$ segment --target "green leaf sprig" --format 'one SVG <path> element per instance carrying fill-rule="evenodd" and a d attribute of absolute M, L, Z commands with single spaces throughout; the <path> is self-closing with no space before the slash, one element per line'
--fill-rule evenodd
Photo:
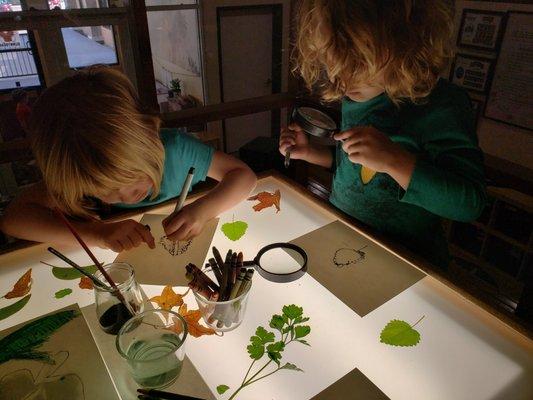
<path fill-rule="evenodd" d="M 281 362 L 283 352 L 288 345 L 293 342 L 297 342 L 309 346 L 311 345 L 303 338 L 310 334 L 311 330 L 310 326 L 302 324 L 310 320 L 303 316 L 303 308 L 295 305 L 285 305 L 282 309 L 282 315 L 276 314 L 272 316 L 269 325 L 275 332 L 269 331 L 260 325 L 256 330 L 255 335 L 250 338 L 250 343 L 247 347 L 248 354 L 253 360 L 245 375 L 241 384 L 229 398 L 228 400 L 234 399 L 241 390 L 248 386 L 281 370 L 304 371 L 294 364 L 287 362 L 283 364 Z M 266 354 L 268 361 L 254 373 L 252 370 L 256 362 L 262 359 Z M 218 385 L 217 390 L 218 394 L 223 394 L 230 389 L 228 385 Z M 273 362 L 277 365 L 273 370 L 265 371 Z"/>

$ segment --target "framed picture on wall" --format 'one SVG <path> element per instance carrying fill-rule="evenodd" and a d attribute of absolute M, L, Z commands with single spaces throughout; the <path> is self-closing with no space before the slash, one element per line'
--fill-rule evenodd
<path fill-rule="evenodd" d="M 457 42 L 457 46 L 472 48 L 480 50 L 494 51 L 498 49 L 502 39 L 506 18 L 506 13 L 502 12 L 487 11 L 472 9 L 464 9 L 463 12 Z"/>
<path fill-rule="evenodd" d="M 509 12 L 506 30 L 496 64 L 494 75 L 485 107 L 484 116 L 494 120 L 533 131 L 533 13 L 519 12 Z"/>
<path fill-rule="evenodd" d="M 489 89 L 494 64 L 494 60 L 492 59 L 464 54 L 457 54 L 453 63 L 450 77 L 450 81 L 468 90 L 478 93 L 485 94 Z"/>

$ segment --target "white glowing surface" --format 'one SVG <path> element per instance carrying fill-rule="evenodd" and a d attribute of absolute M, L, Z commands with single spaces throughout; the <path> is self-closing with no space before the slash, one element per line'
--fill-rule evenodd
<path fill-rule="evenodd" d="M 218 384 L 226 384 L 234 388 L 239 384 L 250 362 L 245 348 L 258 325 L 268 327 L 269 316 L 280 311 L 283 305 L 292 303 L 302 306 L 312 328 L 308 340 L 312 347 L 291 344 L 283 354 L 282 362 L 293 362 L 306 372 L 282 371 L 243 390 L 237 398 L 245 400 L 270 399 L 282 400 L 309 399 L 356 367 L 392 399 L 419 399 L 423 400 L 528 399 L 533 398 L 533 343 L 508 328 L 502 323 L 428 276 L 362 319 L 308 275 L 292 283 L 282 284 L 267 282 L 256 273 L 245 320 L 239 328 L 220 337 L 188 338 L 187 354 L 214 393 Z M 245 259 L 251 259 L 263 245 L 275 242 L 286 242 L 332 221 L 334 217 L 277 180 L 269 178 L 262 181 L 256 191 L 281 189 L 281 212 L 277 214 L 270 208 L 256 214 L 248 201 L 221 215 L 219 225 L 236 219 L 249 223 L 247 234 L 237 242 L 229 241 L 218 228 L 213 243 L 223 252 L 230 248 L 244 251 Z M 49 267 L 39 264 L 41 260 L 64 266 L 46 251 L 46 246 L 40 246 L 0 257 L 0 295 L 10 290 L 12 285 L 29 267 L 33 268 L 32 298 L 23 310 L 0 323 L 2 329 L 78 301 L 82 307 L 93 302 L 93 292 L 77 288 L 78 281 L 59 281 L 53 277 Z M 417 327 L 422 336 L 420 344 L 413 348 L 397 348 L 379 343 L 379 332 L 393 318 L 412 322 L 418 320 L 423 314 L 424 319 Z M 72 259 L 83 265 L 91 264 L 82 251 L 60 248 Z M 116 257 L 113 252 L 94 249 L 101 261 L 110 262 Z M 54 299 L 54 292 L 67 287 L 73 288 L 74 293 L 62 299 Z M 160 294 L 162 287 L 143 286 L 148 296 Z M 185 299 L 190 308 L 195 308 L 194 297 L 190 295 Z M 10 303 L 5 299 L 0 299 L 0 308 Z M 276 266 L 287 266 L 286 259 Z"/>
<path fill-rule="evenodd" d="M 260 263 L 262 268 L 270 273 L 281 274 L 289 274 L 297 271 L 302 268 L 304 261 L 302 255 L 291 249 L 275 248 L 266 252 L 261 256 Z"/>

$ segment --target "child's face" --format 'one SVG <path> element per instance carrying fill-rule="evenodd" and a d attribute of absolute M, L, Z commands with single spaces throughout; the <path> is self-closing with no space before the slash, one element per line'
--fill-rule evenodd
<path fill-rule="evenodd" d="M 346 93 L 346 96 L 352 100 L 358 102 L 362 102 L 367 101 L 379 95 L 384 92 L 384 88 L 380 85 L 372 85 L 363 84 L 351 87 Z"/>
<path fill-rule="evenodd" d="M 153 186 L 152 181 L 147 177 L 131 185 L 115 190 L 109 192 L 99 196 L 99 199 L 104 202 L 109 204 L 120 203 L 131 204 L 135 204 L 139 202 L 145 198 L 149 193 Z"/>

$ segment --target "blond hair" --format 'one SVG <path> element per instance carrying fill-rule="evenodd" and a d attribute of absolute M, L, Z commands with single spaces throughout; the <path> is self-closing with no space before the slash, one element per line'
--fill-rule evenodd
<path fill-rule="evenodd" d="M 152 198 L 159 193 L 164 163 L 164 149 L 159 136 L 160 120 L 158 116 L 149 114 L 142 106 L 133 86 L 126 76 L 120 72 L 106 67 L 91 67 L 63 80 L 44 91 L 33 107 L 29 125 L 30 137 L 35 158 L 41 170 L 48 192 L 63 211 L 76 216 L 90 216 L 89 199 L 137 182 L 147 176 L 151 179 L 154 186 Z"/>
<path fill-rule="evenodd" d="M 302 0 L 297 16 L 297 31 L 294 57 L 295 65 L 294 70 L 299 72 L 310 90 L 317 84 L 325 101 L 339 100 L 351 85 L 372 82 L 378 75 L 383 77 L 385 93 L 396 103 L 406 98 L 415 102 L 427 96 L 434 87 L 442 70 L 446 67 L 452 54 L 452 36 L 453 32 L 452 11 L 445 0 L 397 0 L 393 1 L 379 0 Z"/>

